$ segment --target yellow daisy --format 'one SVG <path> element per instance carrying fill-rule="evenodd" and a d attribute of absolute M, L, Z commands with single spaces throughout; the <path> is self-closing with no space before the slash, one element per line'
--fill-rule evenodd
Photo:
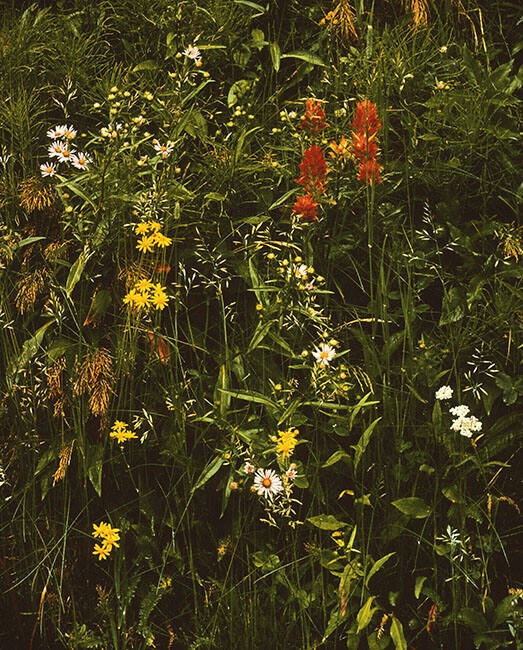
<path fill-rule="evenodd" d="M 92 553 L 94 555 L 98 555 L 98 559 L 101 560 L 105 559 L 109 556 L 111 549 L 105 543 L 102 545 L 95 544 L 94 549 Z"/>
<path fill-rule="evenodd" d="M 150 229 L 150 226 L 148 222 L 142 222 L 135 227 L 135 233 L 138 235 L 143 235 L 148 233 Z"/>
<path fill-rule="evenodd" d="M 163 233 L 159 232 L 155 232 L 152 236 L 157 247 L 164 248 L 169 245 L 172 244 L 172 239 L 164 235 Z"/>
<path fill-rule="evenodd" d="M 164 225 L 160 223 L 155 221 L 149 221 L 148 223 L 150 230 L 154 233 L 158 233 L 162 228 L 163 226 Z"/>
<path fill-rule="evenodd" d="M 147 291 L 153 288 L 153 284 L 150 280 L 144 279 L 142 279 L 135 283 L 134 288 L 136 290 L 142 293 Z"/>
<path fill-rule="evenodd" d="M 147 252 L 151 252 L 153 248 L 155 242 L 153 236 L 146 236 L 144 235 L 137 243 L 136 247 L 139 251 L 143 253 Z"/>
<path fill-rule="evenodd" d="M 151 297 L 151 301 L 156 310 L 163 310 L 167 306 L 169 298 L 164 291 L 155 291 Z"/>

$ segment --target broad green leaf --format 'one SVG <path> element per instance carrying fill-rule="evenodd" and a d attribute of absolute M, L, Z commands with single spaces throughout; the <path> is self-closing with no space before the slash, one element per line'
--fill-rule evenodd
<path fill-rule="evenodd" d="M 361 398 L 359 402 L 353 408 L 352 406 L 351 414 L 349 422 L 349 429 L 352 429 L 353 424 L 356 417 L 362 409 L 369 406 L 378 404 L 378 401 L 368 401 L 372 394 L 372 392 L 369 392 Z"/>
<path fill-rule="evenodd" d="M 260 13 L 256 14 L 253 14 L 252 17 L 253 18 L 263 15 L 268 9 L 268 4 L 265 8 L 259 4 L 254 2 L 251 0 L 234 0 L 235 3 L 247 6 L 256 10 Z"/>
<path fill-rule="evenodd" d="M 253 81 L 246 79 L 240 79 L 232 84 L 229 90 L 227 99 L 228 107 L 230 108 L 237 104 L 241 97 L 245 95 L 249 90 Z"/>
<path fill-rule="evenodd" d="M 70 298 L 72 292 L 80 279 L 86 264 L 92 254 L 86 246 L 77 259 L 71 267 L 66 281 L 65 292 L 68 298 Z"/>
<path fill-rule="evenodd" d="M 368 445 L 371 435 L 378 422 L 383 418 L 379 417 L 371 423 L 364 432 L 360 438 L 360 439 L 355 447 L 354 464 L 354 468 L 356 469 Z"/>
<path fill-rule="evenodd" d="M 280 48 L 277 42 L 274 41 L 270 43 L 269 48 L 272 62 L 274 70 L 278 72 L 280 68 L 281 53 Z"/>
<path fill-rule="evenodd" d="M 322 59 L 317 55 L 307 51 L 294 51 L 289 53 L 281 55 L 281 58 L 294 58 L 302 60 L 307 62 L 313 65 L 318 65 L 326 67 L 326 66 Z"/>
<path fill-rule="evenodd" d="M 396 650 L 407 650 L 407 645 L 406 640 L 404 635 L 402 623 L 393 615 L 391 619 L 390 635 L 394 643 Z"/>
<path fill-rule="evenodd" d="M 487 622 L 484 615 L 478 610 L 468 607 L 463 607 L 458 614 L 458 620 L 475 633 L 480 633 L 487 630 Z"/>
<path fill-rule="evenodd" d="M 373 631 L 367 638 L 367 642 L 370 650 L 385 650 L 389 646 L 390 642 L 390 637 L 384 634 L 378 639 L 378 631 Z"/>
<path fill-rule="evenodd" d="M 348 524 L 344 522 L 337 520 L 334 516 L 322 514 L 307 518 L 307 521 L 316 527 L 320 529 L 325 530 L 335 531 L 347 526 Z"/>
<path fill-rule="evenodd" d="M 88 477 L 92 485 L 99 497 L 101 497 L 102 488 L 101 484 L 102 476 L 104 448 L 102 444 L 97 444 L 88 448 L 87 459 L 87 471 Z"/>
<path fill-rule="evenodd" d="M 55 323 L 54 319 L 41 326 L 33 336 L 25 341 L 21 351 L 17 358 L 12 361 L 9 367 L 7 374 L 9 383 L 14 375 L 25 367 L 26 365 L 36 353 L 43 339 L 45 333 L 50 326 Z"/>
<path fill-rule="evenodd" d="M 418 576 L 415 583 L 414 594 L 416 599 L 419 599 L 423 585 L 427 578 L 426 576 Z"/>
<path fill-rule="evenodd" d="M 493 623 L 495 627 L 499 627 L 501 625 L 505 625 L 512 616 L 517 606 L 513 605 L 514 600 L 514 596 L 509 595 L 500 601 L 495 610 L 494 615 Z"/>
<path fill-rule="evenodd" d="M 406 497 L 392 502 L 392 505 L 402 512 L 402 513 L 415 518 L 425 518 L 431 513 L 431 507 L 426 504 L 423 499 L 416 497 Z"/>
<path fill-rule="evenodd" d="M 370 596 L 364 605 L 362 606 L 357 615 L 357 633 L 359 634 L 362 630 L 366 628 L 370 622 L 374 613 L 378 609 L 372 607 L 373 599 L 374 601 L 375 596 Z"/>
<path fill-rule="evenodd" d="M 321 468 L 326 468 L 331 466 L 335 464 L 341 460 L 343 460 L 351 464 L 352 464 L 352 459 L 350 455 L 342 450 L 338 450 L 331 455 L 322 465 Z"/>
<path fill-rule="evenodd" d="M 246 353 L 249 353 L 256 349 L 261 342 L 266 336 L 271 327 L 271 326 L 276 322 L 271 320 L 266 322 L 261 321 L 259 322 L 252 338 L 246 351 Z"/>
<path fill-rule="evenodd" d="M 294 196 L 297 192 L 297 190 L 295 189 L 291 189 L 284 194 L 268 207 L 269 212 L 270 210 L 274 209 L 287 201 L 290 197 Z"/>
<path fill-rule="evenodd" d="M 375 562 L 367 575 L 365 581 L 365 585 L 368 586 L 368 583 L 371 577 L 377 573 L 382 567 L 396 552 L 391 552 Z"/>
<path fill-rule="evenodd" d="M 136 72 L 150 70 L 154 70 L 158 69 L 159 65 L 158 64 L 155 60 L 151 59 L 138 63 L 132 70 L 132 72 Z"/>
<path fill-rule="evenodd" d="M 216 457 L 208 463 L 202 472 L 196 483 L 192 488 L 191 492 L 195 491 L 201 487 L 211 478 L 215 475 L 225 461 L 222 455 Z"/>
<path fill-rule="evenodd" d="M 324 643 L 329 636 L 346 620 L 346 616 L 342 615 L 340 609 L 337 604 L 331 612 L 323 638 L 321 643 Z"/>

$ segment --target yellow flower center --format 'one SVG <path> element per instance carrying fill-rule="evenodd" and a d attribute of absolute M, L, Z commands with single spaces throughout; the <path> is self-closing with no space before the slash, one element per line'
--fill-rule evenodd
<path fill-rule="evenodd" d="M 268 488 L 270 488 L 272 484 L 272 482 L 270 478 L 267 477 L 263 479 L 262 482 L 263 487 Z"/>

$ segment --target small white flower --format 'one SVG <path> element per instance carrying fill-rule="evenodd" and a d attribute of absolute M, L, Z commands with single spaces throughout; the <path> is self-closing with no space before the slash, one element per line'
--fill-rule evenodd
<path fill-rule="evenodd" d="M 448 46 L 441 46 L 439 50 L 442 54 L 446 53 L 448 48 L 446 47 Z"/>
<path fill-rule="evenodd" d="M 279 476 L 271 469 L 258 469 L 255 475 L 254 482 L 254 487 L 259 496 L 263 496 L 267 499 L 271 499 L 273 495 L 283 491 L 283 485 Z"/>
<path fill-rule="evenodd" d="M 290 119 L 295 119 L 297 117 L 297 113 L 294 111 L 290 111 L 288 115 Z"/>
<path fill-rule="evenodd" d="M 43 177 L 47 176 L 51 177 L 55 175 L 56 171 L 56 167 L 54 163 L 48 162 L 47 163 L 41 164 L 40 167 L 41 174 Z"/>
<path fill-rule="evenodd" d="M 254 465 L 247 461 L 244 466 L 244 468 L 243 468 L 245 473 L 248 474 L 254 473 L 255 469 Z"/>
<path fill-rule="evenodd" d="M 435 394 L 435 398 L 438 400 L 446 400 L 451 398 L 453 394 L 453 389 L 449 386 L 444 385 L 437 390 Z"/>
<path fill-rule="evenodd" d="M 63 138 L 65 134 L 66 127 L 62 125 L 62 126 L 57 125 L 51 129 L 46 134 L 48 138 L 52 139 L 56 139 Z"/>
<path fill-rule="evenodd" d="M 294 480 L 297 474 L 297 470 L 293 467 L 291 465 L 285 473 L 286 477 L 290 480 Z"/>
<path fill-rule="evenodd" d="M 165 159 L 172 153 L 174 145 L 175 144 L 169 141 L 168 141 L 166 145 L 162 145 L 157 141 L 153 141 L 155 150 L 160 154 L 163 159 Z"/>
<path fill-rule="evenodd" d="M 467 415 L 470 411 L 469 407 L 465 405 L 458 405 L 460 406 L 453 407 L 449 409 L 449 412 L 453 415 L 457 417 L 463 417 Z"/>
<path fill-rule="evenodd" d="M 72 155 L 70 159 L 73 166 L 79 169 L 83 170 L 87 169 L 91 160 L 86 154 L 82 153 L 77 153 Z"/>
<path fill-rule="evenodd" d="M 51 157 L 56 157 L 60 156 L 67 145 L 62 141 L 61 140 L 57 140 L 48 147 L 48 155 Z"/>
<path fill-rule="evenodd" d="M 319 348 L 316 348 L 312 353 L 318 363 L 322 366 L 330 365 L 328 363 L 335 358 L 336 354 L 335 350 L 329 345 L 325 343 L 321 343 Z"/>
<path fill-rule="evenodd" d="M 71 162 L 72 158 L 72 157 L 75 153 L 75 150 L 70 149 L 66 144 L 62 149 L 61 153 L 58 154 L 58 158 L 59 162 L 67 163 Z"/>
<path fill-rule="evenodd" d="M 65 125 L 62 127 L 64 130 L 63 138 L 64 136 L 67 140 L 71 140 L 75 138 L 77 134 L 77 131 L 75 130 L 73 126 L 67 126 Z"/>
<path fill-rule="evenodd" d="M 294 266 L 294 274 L 297 279 L 303 280 L 307 279 L 308 275 L 307 276 L 308 267 L 304 264 L 299 265 L 301 266 L 295 265 Z"/>
<path fill-rule="evenodd" d="M 183 55 L 192 60 L 198 60 L 202 57 L 200 51 L 197 47 L 190 45 L 183 51 Z"/>

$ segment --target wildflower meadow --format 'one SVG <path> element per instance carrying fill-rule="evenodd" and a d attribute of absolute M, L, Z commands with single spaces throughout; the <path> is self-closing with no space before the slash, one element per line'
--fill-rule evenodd
<path fill-rule="evenodd" d="M 520 223 L 522 6 L 510 0 L 138 0 L 3 0 L 0 14 L 0 648 L 31 650 L 83 649 L 467 650 L 523 649 L 521 484 L 522 398 L 521 356 L 523 227 Z"/>

